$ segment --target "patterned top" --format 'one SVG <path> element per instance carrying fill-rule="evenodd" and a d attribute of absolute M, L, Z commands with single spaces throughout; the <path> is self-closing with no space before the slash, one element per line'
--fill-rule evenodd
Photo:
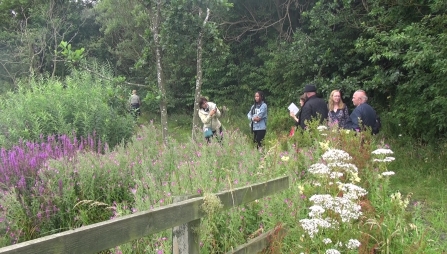
<path fill-rule="evenodd" d="M 338 123 L 339 128 L 343 128 L 348 120 L 349 118 L 349 114 L 348 109 L 346 106 L 342 109 L 337 109 L 337 111 L 330 110 L 328 115 L 329 117 L 329 124 L 334 125 L 332 124 Z"/>

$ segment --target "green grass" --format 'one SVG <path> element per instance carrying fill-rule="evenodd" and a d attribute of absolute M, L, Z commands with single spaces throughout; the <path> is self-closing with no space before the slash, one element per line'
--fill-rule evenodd
<path fill-rule="evenodd" d="M 417 144 L 410 140 L 395 139 L 390 141 L 390 147 L 394 152 L 395 161 L 383 165 L 372 161 L 371 150 L 386 147 L 383 134 L 373 139 L 350 133 L 327 130 L 324 134 L 312 129 L 309 133 L 297 134 L 292 138 L 286 138 L 289 128 L 287 120 L 279 129 L 269 127 L 263 153 L 259 153 L 252 145 L 248 121 L 243 115 L 222 117 L 221 121 L 226 129 L 223 145 L 213 142 L 207 146 L 202 136 L 198 136 L 198 142 L 191 140 L 192 117 L 187 115 L 169 115 L 168 131 L 172 139 L 167 147 L 162 146 L 159 117 L 144 113 L 138 120 L 137 134 L 129 143 L 104 154 L 87 153 L 79 155 L 76 160 L 56 160 L 49 163 L 49 167 L 56 170 L 46 173 L 42 182 L 50 193 L 58 193 L 60 187 L 46 180 L 63 174 L 64 198 L 52 200 L 64 211 L 70 210 L 77 201 L 98 201 L 113 207 L 113 216 L 120 216 L 168 204 L 173 196 L 189 193 L 212 193 L 270 179 L 287 174 L 291 176 L 291 185 L 288 190 L 235 209 L 227 213 L 217 213 L 203 220 L 201 227 L 204 246 L 201 253 L 219 253 L 245 242 L 248 236 L 262 228 L 269 229 L 281 223 L 287 224 L 289 233 L 281 242 L 284 253 L 324 253 L 330 246 L 322 242 L 327 239 L 346 243 L 349 239 L 360 239 L 362 248 L 341 253 L 370 253 L 374 247 L 381 253 L 443 253 L 446 249 L 447 227 L 445 223 L 447 217 L 445 188 L 446 184 L 444 162 L 447 156 L 443 149 Z M 309 169 L 312 163 L 321 162 L 326 143 L 328 147 L 343 149 L 353 157 L 353 163 L 362 169 L 358 182 L 362 179 L 368 189 L 368 195 L 361 202 L 365 213 L 359 218 L 334 230 L 328 229 L 311 239 L 306 235 L 301 226 L 301 220 L 309 217 L 310 197 L 316 194 L 340 195 L 339 188 L 328 181 L 311 174 Z M 77 209 L 67 216 L 61 228 L 73 228 L 103 220 L 104 210 L 100 207 L 90 208 L 77 205 Z M 170 232 L 166 231 L 143 239 L 141 243 L 153 250 L 170 250 L 170 241 L 160 240 L 170 238 Z M 120 247 L 123 253 L 134 253 L 135 243 L 129 243 Z M 10 201 L 19 204 L 14 193 L 9 193 L 10 200 L 4 200 L 4 207 L 11 207 Z M 395 175 L 391 177 L 378 177 L 384 171 L 395 171 Z M 12 220 L 16 230 L 22 229 L 21 220 Z M 390 198 L 398 189 L 403 194 L 402 198 Z M 21 215 L 16 213 L 17 209 L 10 209 L 8 218 Z M 74 181 L 82 192 L 78 192 L 69 187 Z M 42 221 L 42 226 L 51 226 L 53 221 Z M 275 114 L 271 113 L 271 123 L 277 123 Z M 332 213 L 326 213 L 334 220 L 341 219 Z M 407 207 L 407 197 L 408 193 L 413 193 Z M 356 178 L 346 177 L 344 181 Z M 326 157 L 324 164 L 331 160 Z M 54 220 L 59 217 L 46 218 Z M 52 194 L 49 198 L 58 197 Z"/>
<path fill-rule="evenodd" d="M 435 207 L 442 208 L 447 200 L 445 193 L 447 189 L 447 178 L 445 174 L 447 173 L 447 154 L 442 150 L 437 150 L 430 146 L 426 146 L 409 143 L 402 143 L 394 142 L 392 149 L 395 153 L 396 161 L 390 165 L 390 169 L 396 172 L 396 177 L 391 180 L 396 189 L 400 190 L 404 193 L 413 193 L 413 199 L 425 202 L 429 205 Z"/>
<path fill-rule="evenodd" d="M 445 145 L 432 146 L 419 144 L 416 142 L 409 140 L 402 141 L 398 140 L 391 141 L 392 148 L 395 153 L 396 161 L 390 164 L 390 170 L 392 170 L 397 174 L 392 179 L 392 186 L 404 194 L 412 193 L 412 207 L 419 205 L 421 210 L 423 221 L 428 227 L 427 237 L 440 244 L 441 248 L 440 253 L 447 250 L 447 224 L 445 223 L 447 220 L 447 179 L 446 175 L 447 171 L 447 155 L 445 151 Z"/>
<path fill-rule="evenodd" d="M 393 139 L 388 139 L 386 133 L 381 133 L 378 139 L 383 139 L 384 143 L 388 143 L 394 152 L 395 161 L 389 165 L 389 170 L 393 171 L 397 174 L 391 178 L 391 188 L 396 191 L 400 191 L 403 195 L 412 194 L 411 203 L 408 209 L 418 210 L 422 215 L 422 223 L 427 226 L 425 233 L 429 243 L 435 241 L 440 249 L 440 253 L 447 250 L 447 243 L 443 244 L 447 238 L 447 207 L 447 179 L 446 175 L 447 171 L 446 161 L 447 161 L 446 144 L 436 147 L 420 144 L 416 141 L 404 137 L 400 137 Z M 183 115 L 173 115 L 169 117 L 169 131 L 174 138 L 181 142 L 185 142 L 190 138 L 192 117 Z M 242 116 L 237 117 L 229 115 L 221 119 L 221 121 L 225 128 L 233 130 L 240 129 L 247 137 L 248 141 L 251 136 L 248 126 L 248 121 Z M 281 124 L 281 128 L 269 128 L 266 139 L 269 140 L 274 140 L 277 135 L 287 135 L 285 129 L 289 129 L 286 122 L 285 124 Z M 159 124 L 159 118 L 155 116 L 150 118 L 142 119 L 141 123 L 147 122 L 151 119 L 155 119 L 154 122 Z M 274 123 L 275 119 L 268 123 Z"/>

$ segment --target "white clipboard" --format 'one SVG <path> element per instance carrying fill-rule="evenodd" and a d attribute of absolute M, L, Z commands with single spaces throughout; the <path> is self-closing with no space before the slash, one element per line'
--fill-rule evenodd
<path fill-rule="evenodd" d="M 299 108 L 292 102 L 288 107 L 289 111 L 293 112 L 295 115 L 299 112 Z"/>

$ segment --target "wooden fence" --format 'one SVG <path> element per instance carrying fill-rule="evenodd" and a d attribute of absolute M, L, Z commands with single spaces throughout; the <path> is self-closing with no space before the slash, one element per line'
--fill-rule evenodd
<path fill-rule="evenodd" d="M 0 249 L 0 253 L 42 254 L 57 253 L 97 253 L 161 231 L 183 225 L 189 233 L 174 241 L 174 246 L 173 253 L 188 253 L 193 254 L 198 253 L 199 247 L 199 242 L 195 235 L 192 233 L 191 226 L 197 225 L 201 218 L 207 215 L 201 209 L 204 200 L 203 197 L 196 197 L 182 201 L 148 211 L 140 212 L 111 220 L 90 225 L 28 241 L 5 247 Z M 286 189 L 289 187 L 289 177 L 281 177 L 262 183 L 218 193 L 216 195 L 221 201 L 224 210 L 265 197 Z M 260 248 L 265 248 L 267 237 L 265 233 L 253 241 Z M 253 249 L 246 245 L 236 249 L 235 253 L 253 253 Z M 250 250 L 250 252 L 245 252 L 245 250 Z"/>

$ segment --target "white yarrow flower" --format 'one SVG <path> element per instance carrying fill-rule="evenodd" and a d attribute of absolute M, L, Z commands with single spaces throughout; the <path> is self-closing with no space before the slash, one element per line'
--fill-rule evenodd
<path fill-rule="evenodd" d="M 346 245 L 347 248 L 353 250 L 359 248 L 361 244 L 360 241 L 359 241 L 356 239 L 350 239 Z"/>
<path fill-rule="evenodd" d="M 332 169 L 338 171 L 342 170 L 349 173 L 358 173 L 358 167 L 351 163 L 339 162 L 331 162 L 333 163 L 328 163 L 328 165 L 327 166 Z M 337 169 L 339 170 L 336 170 Z"/>
<path fill-rule="evenodd" d="M 323 125 L 321 125 L 317 127 L 317 130 L 322 131 L 327 130 L 327 127 Z"/>
<path fill-rule="evenodd" d="M 329 238 L 325 238 L 322 240 L 324 244 L 328 244 L 332 243 L 332 240 Z"/>
<path fill-rule="evenodd" d="M 321 218 L 321 216 L 325 211 L 326 210 L 322 207 L 318 205 L 315 205 L 308 208 L 312 211 L 309 212 L 309 217 L 314 218 Z"/>
<path fill-rule="evenodd" d="M 329 249 L 327 250 L 326 250 L 325 254 L 340 254 L 340 252 L 338 250 L 334 249 Z"/>
<path fill-rule="evenodd" d="M 322 156 L 322 158 L 329 163 L 334 162 L 348 161 L 352 159 L 352 157 L 346 152 L 342 150 L 338 149 L 328 149 Z"/>
<path fill-rule="evenodd" d="M 375 150 L 371 153 L 373 154 L 378 155 L 385 154 L 383 155 L 389 154 L 393 154 L 393 151 L 389 149 L 385 149 L 382 148 L 380 149 Z"/>
<path fill-rule="evenodd" d="M 387 172 L 383 172 L 382 175 L 385 176 L 390 176 L 395 175 L 395 172 L 391 171 L 385 171 Z"/>
<path fill-rule="evenodd" d="M 349 183 L 345 184 L 343 184 L 339 186 L 339 189 L 343 191 L 343 197 L 353 200 L 359 199 L 359 198 L 364 196 L 367 195 L 368 192 L 364 189 L 356 185 Z"/>
<path fill-rule="evenodd" d="M 309 169 L 308 168 L 309 173 L 316 174 L 320 174 L 325 175 L 330 173 L 331 171 L 329 167 L 324 164 L 320 163 L 316 163 L 316 164 L 311 165 Z"/>
<path fill-rule="evenodd" d="M 391 162 L 395 160 L 395 158 L 393 157 L 387 157 L 383 159 L 373 159 L 373 161 L 378 162 Z"/>
<path fill-rule="evenodd" d="M 305 231 L 306 231 L 310 238 L 312 238 L 319 232 L 319 228 L 329 228 L 332 226 L 331 225 L 328 221 L 321 219 L 315 218 L 317 219 L 304 219 L 300 220 L 301 225 Z"/>

